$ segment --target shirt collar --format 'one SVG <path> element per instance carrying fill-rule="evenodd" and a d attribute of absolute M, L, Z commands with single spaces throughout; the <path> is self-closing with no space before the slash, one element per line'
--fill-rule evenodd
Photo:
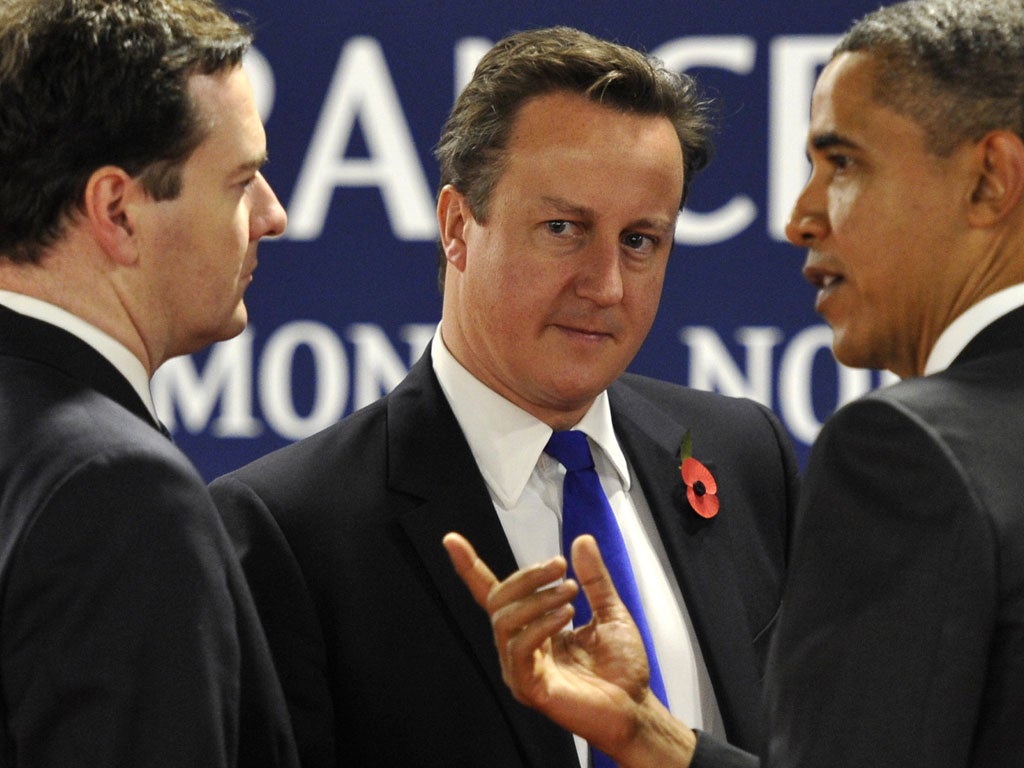
<path fill-rule="evenodd" d="M 158 421 L 149 386 L 149 378 L 142 362 L 126 347 L 114 338 L 77 316 L 51 303 L 27 295 L 0 289 L 0 303 L 13 311 L 57 327 L 71 334 L 94 349 L 121 373 L 137 393 L 152 417 Z"/>
<path fill-rule="evenodd" d="M 510 508 L 517 503 L 552 432 L 550 427 L 492 390 L 476 378 L 455 359 L 443 342 L 439 326 L 431 342 L 432 364 L 442 389 L 466 438 L 475 460 L 490 491 L 504 507 Z M 615 437 L 607 394 L 602 392 L 575 428 L 586 433 L 593 443 L 600 448 L 619 476 L 623 489 L 629 491 L 629 474 L 626 459 Z"/>
<path fill-rule="evenodd" d="M 952 322 L 940 335 L 929 355 L 925 366 L 924 375 L 929 375 L 947 369 L 970 341 L 995 320 L 1024 305 L 1024 284 L 1018 284 L 999 291 L 987 297 L 969 308 Z"/>

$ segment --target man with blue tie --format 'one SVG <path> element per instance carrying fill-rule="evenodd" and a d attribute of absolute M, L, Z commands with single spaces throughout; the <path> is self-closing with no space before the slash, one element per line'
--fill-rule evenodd
<path fill-rule="evenodd" d="M 1024 762 L 1024 485 L 1020 452 L 1024 431 L 1024 9 L 1022 0 L 909 0 L 880 8 L 854 23 L 838 44 L 813 89 L 807 146 L 812 172 L 795 204 L 786 233 L 793 244 L 807 249 L 803 274 L 817 290 L 815 308 L 832 326 L 834 356 L 845 365 L 889 369 L 904 380 L 847 404 L 828 420 L 812 449 L 795 518 L 787 580 L 765 679 L 766 740 L 757 753 L 770 768 L 897 766 L 901 768 L 1019 768 Z M 498 582 L 466 541 L 453 534 L 445 540 L 458 571 L 492 617 L 504 675 L 518 699 L 587 734 L 629 768 L 758 766 L 756 754 L 693 751 L 694 733 L 647 693 L 643 645 L 604 572 L 593 540 L 582 536 L 573 547 L 580 582 L 594 604 L 595 625 L 564 632 L 575 584 L 537 591 L 564 573 L 565 561 L 550 560 Z"/>
<path fill-rule="evenodd" d="M 576 492 L 598 493 L 621 544 L 624 577 L 634 581 L 671 708 L 706 732 L 752 748 L 762 737 L 758 709 L 765 645 L 778 604 L 797 474 L 790 446 L 778 421 L 763 406 L 625 373 L 654 321 L 679 213 L 690 181 L 708 159 L 708 111 L 694 84 L 632 49 L 562 27 L 514 34 L 486 54 L 452 110 L 436 150 L 442 168 L 438 210 L 443 307 L 441 324 L 424 356 L 393 393 L 335 426 L 215 481 L 211 488 L 248 574 L 289 702 L 300 751 L 309 765 L 514 767 L 590 765 L 589 745 L 513 699 L 502 680 L 488 622 L 450 566 L 440 540 L 450 529 L 465 532 L 501 574 L 562 552 L 561 531 Z M 702 479 L 681 474 L 680 466 L 703 469 Z"/>

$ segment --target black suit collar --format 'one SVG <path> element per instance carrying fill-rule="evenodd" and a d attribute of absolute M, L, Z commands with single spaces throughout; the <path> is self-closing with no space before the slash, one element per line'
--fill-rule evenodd
<path fill-rule="evenodd" d="M 53 368 L 79 381 L 116 402 L 148 423 L 158 428 L 146 406 L 126 378 L 100 353 L 74 335 L 56 326 L 21 314 L 0 305 L 0 354 L 30 360 Z"/>
<path fill-rule="evenodd" d="M 429 574 L 442 604 L 479 665 L 517 738 L 526 765 L 571 765 L 577 760 L 571 735 L 536 712 L 516 702 L 503 681 L 489 621 L 455 573 L 440 541 L 448 531 L 458 531 L 467 537 L 500 579 L 507 577 L 517 566 L 483 479 L 475 467 L 473 456 L 434 374 L 428 349 L 400 385 L 388 397 L 388 482 L 397 490 L 420 498 L 424 502 L 403 516 L 400 523 Z"/>
<path fill-rule="evenodd" d="M 957 365 L 991 355 L 1024 347 L 1024 306 L 1010 312 L 994 321 L 980 332 L 972 339 L 955 359 L 952 365 Z"/>

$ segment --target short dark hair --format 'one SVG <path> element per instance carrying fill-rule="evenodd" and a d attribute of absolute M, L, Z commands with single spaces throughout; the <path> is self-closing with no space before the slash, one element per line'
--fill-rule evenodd
<path fill-rule="evenodd" d="M 155 199 L 171 199 L 180 192 L 181 166 L 205 137 L 207 128 L 190 97 L 189 78 L 196 74 L 214 74 L 239 66 L 252 38 L 246 26 L 225 14 L 213 0 L 4 0 L 0 12 L 0 169 L 0 256 L 19 262 L 36 262 L 42 250 L 60 238 L 68 217 L 80 206 L 90 174 L 103 165 L 116 165 L 138 179 Z"/>
<path fill-rule="evenodd" d="M 864 52 L 878 59 L 879 64 L 874 96 L 878 102 L 917 122 L 927 133 L 929 150 L 940 156 L 948 155 L 964 141 L 981 139 L 990 130 L 1005 129 L 1024 137 L 1024 0 L 913 0 L 881 8 L 857 21 L 836 47 L 834 55 L 846 52 Z"/>
<path fill-rule="evenodd" d="M 700 94 L 693 78 L 667 70 L 658 60 L 635 49 L 598 38 L 576 29 L 562 26 L 514 33 L 497 43 L 480 61 L 470 82 L 460 94 L 444 126 L 435 154 L 440 164 L 440 187 L 450 184 L 457 188 L 466 198 L 475 219 L 486 221 L 490 196 L 505 167 L 505 152 L 516 117 L 527 100 L 558 91 L 577 93 L 603 105 L 631 113 L 667 117 L 676 129 L 683 155 L 684 180 L 680 195 L 680 208 L 685 201 L 692 176 L 707 165 L 711 152 L 711 102 Z M 439 252 L 439 284 L 443 286 L 446 263 L 443 252 Z"/>

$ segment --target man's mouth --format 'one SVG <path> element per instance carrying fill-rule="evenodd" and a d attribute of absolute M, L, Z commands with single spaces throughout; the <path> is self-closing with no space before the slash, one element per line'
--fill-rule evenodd
<path fill-rule="evenodd" d="M 823 303 L 846 281 L 840 273 L 807 263 L 804 268 L 803 273 L 808 282 L 815 286 L 818 290 L 815 300 L 815 311 L 821 313 Z"/>

